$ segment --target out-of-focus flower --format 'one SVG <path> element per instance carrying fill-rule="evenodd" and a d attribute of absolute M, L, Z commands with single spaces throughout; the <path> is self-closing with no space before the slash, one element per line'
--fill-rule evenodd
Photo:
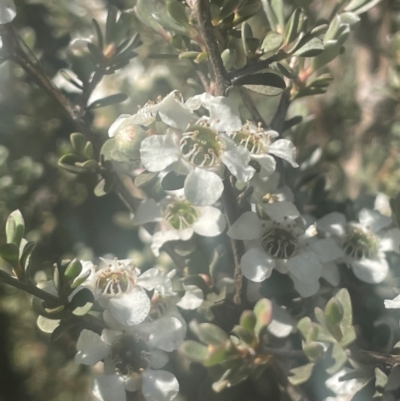
<path fill-rule="evenodd" d="M 224 217 L 220 210 L 211 206 L 194 206 L 181 195 L 178 192 L 176 196 L 165 197 L 158 205 L 153 199 L 148 198 L 141 203 L 133 219 L 134 223 L 140 225 L 150 222 L 159 222 L 159 228 L 152 237 L 152 243 L 151 248 L 156 257 L 159 255 L 159 250 L 165 242 L 177 240 L 188 240 L 196 233 L 203 236 L 212 237 L 220 234 L 226 229 L 226 222 Z"/>
<path fill-rule="evenodd" d="M 388 229 L 388 226 L 393 223 L 391 218 L 383 215 L 377 211 L 373 211 L 366 209 L 362 209 L 359 214 L 359 223 L 355 222 L 350 222 L 346 223 L 346 218 L 342 213 L 334 212 L 329 214 L 317 221 L 317 226 L 318 232 L 327 235 L 325 236 L 335 238 L 343 250 L 345 255 L 343 260 L 353 271 L 357 278 L 368 283 L 378 283 L 384 280 L 387 275 L 389 267 L 386 258 L 385 252 L 392 251 L 400 254 L 400 230 L 396 228 Z"/>
<path fill-rule="evenodd" d="M 12 22 L 16 15 L 16 9 L 15 5 L 14 0 L 1 0 L 0 5 L 0 24 L 6 24 Z"/>

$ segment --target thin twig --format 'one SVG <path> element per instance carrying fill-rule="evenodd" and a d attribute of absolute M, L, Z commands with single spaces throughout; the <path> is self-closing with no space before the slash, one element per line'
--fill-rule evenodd
<path fill-rule="evenodd" d="M 211 16 L 209 0 L 196 0 L 189 2 L 198 24 L 198 29 L 204 41 L 209 60 L 212 66 L 215 80 L 215 96 L 224 96 L 227 88 L 229 85 L 228 75 L 224 67 L 217 41 L 214 32 L 214 28 L 211 21 Z"/>

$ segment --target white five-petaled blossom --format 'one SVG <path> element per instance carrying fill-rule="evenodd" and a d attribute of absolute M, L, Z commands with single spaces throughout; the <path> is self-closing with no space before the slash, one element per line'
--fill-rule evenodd
<path fill-rule="evenodd" d="M 248 241 L 248 250 L 241 258 L 241 267 L 244 276 L 253 281 L 260 282 L 270 277 L 272 271 L 275 267 L 279 272 L 289 274 L 293 280 L 297 291 L 304 297 L 314 295 L 319 290 L 319 278 L 323 277 L 330 281 L 330 268 L 337 268 L 329 264 L 343 254 L 340 249 L 332 239 L 319 240 L 315 238 L 316 233 L 315 226 L 310 226 L 306 231 L 300 215 L 294 206 L 286 201 L 264 205 L 264 212 L 272 218 L 272 220 L 261 220 L 255 212 L 246 212 L 229 228 L 228 235 L 235 239 Z"/>
<path fill-rule="evenodd" d="M 108 329 L 104 329 L 101 336 L 89 330 L 82 330 L 77 343 L 77 353 L 75 357 L 76 363 L 93 366 L 100 361 L 104 361 L 104 374 L 98 375 L 95 379 L 93 393 L 100 401 L 126 401 L 125 391 L 136 391 L 141 388 L 143 394 L 147 401 L 171 401 L 179 391 L 179 383 L 173 374 L 164 370 L 160 370 L 168 361 L 168 355 L 160 348 L 155 348 L 139 334 L 134 332 L 120 332 Z M 174 333 L 168 333 L 168 327 L 163 327 L 161 333 L 155 326 L 152 330 L 155 336 L 165 337 Z M 163 345 L 160 340 L 158 346 Z"/>
<path fill-rule="evenodd" d="M 149 314 L 151 306 L 150 300 L 145 290 L 149 291 L 154 290 L 160 294 L 170 296 L 175 295 L 170 278 L 163 272 L 156 268 L 152 268 L 141 274 L 139 270 L 135 267 L 132 260 L 112 260 L 102 259 L 104 265 L 96 270 L 92 264 L 91 269 L 93 272 L 84 284 L 92 290 L 96 299 L 102 307 L 106 309 L 119 323 L 125 326 L 136 325 L 143 322 Z"/>
<path fill-rule="evenodd" d="M 159 250 L 165 242 L 177 240 L 188 240 L 196 233 L 203 236 L 212 237 L 220 234 L 226 229 L 226 222 L 224 217 L 220 210 L 211 206 L 195 206 L 188 201 L 177 192 L 177 196 L 170 196 L 165 198 L 157 204 L 153 199 L 148 198 L 141 203 L 133 219 L 134 223 L 140 225 L 150 222 L 159 222 L 159 229 L 153 234 L 151 248 L 156 257 L 159 255 Z"/>
<path fill-rule="evenodd" d="M 346 218 L 343 214 L 336 212 L 330 213 L 317 221 L 317 226 L 318 232 L 330 237 L 335 238 L 344 251 L 344 256 L 343 260 L 353 271 L 357 278 L 368 283 L 378 283 L 382 281 L 386 278 L 389 268 L 386 258 L 385 252 L 392 251 L 400 254 L 400 231 L 396 228 L 388 229 L 393 220 L 389 217 L 383 215 L 377 211 L 373 211 L 366 209 L 362 209 L 359 213 L 359 223 L 355 222 L 346 222 Z"/>
<path fill-rule="evenodd" d="M 223 131 L 240 129 L 241 125 L 237 107 L 231 100 L 225 97 L 214 97 L 208 94 L 203 94 L 189 99 L 184 105 L 194 111 L 202 106 L 209 110 L 209 116 L 193 121 L 184 129 L 177 127 L 178 125 L 183 126 L 183 122 L 179 120 L 179 124 L 165 123 L 171 127 L 167 129 L 165 134 L 157 135 L 152 135 L 142 141 L 140 150 L 142 163 L 147 170 L 153 172 L 163 171 L 168 168 L 179 174 L 186 175 L 184 186 L 184 192 L 187 199 L 196 206 L 208 206 L 214 204 L 220 197 L 223 191 L 223 185 L 222 178 L 225 166 L 239 181 L 248 182 L 255 173 L 255 169 L 249 165 L 250 157 L 248 150 L 235 144 Z"/>
<path fill-rule="evenodd" d="M 0 5 L 0 24 L 6 24 L 12 22 L 16 15 L 16 8 L 14 2 L 14 0 L 1 0 Z"/>
<path fill-rule="evenodd" d="M 257 127 L 251 123 L 247 123 L 238 131 L 232 131 L 227 133 L 234 141 L 238 145 L 243 147 L 249 152 L 250 158 L 258 163 L 261 168 L 259 175 L 262 177 L 268 177 L 275 171 L 276 165 L 276 160 L 269 154 L 272 154 L 283 159 L 290 163 L 294 167 L 298 167 L 298 165 L 295 161 L 296 153 L 296 149 L 291 141 L 286 139 L 279 139 L 274 141 L 272 140 L 280 135 L 277 132 L 272 130 L 264 131 L 261 126 Z"/>

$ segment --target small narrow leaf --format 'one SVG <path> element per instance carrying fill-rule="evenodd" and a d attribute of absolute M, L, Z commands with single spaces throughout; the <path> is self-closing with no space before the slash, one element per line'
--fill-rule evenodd
<path fill-rule="evenodd" d="M 127 94 L 119 93 L 117 94 L 111 95 L 101 99 L 99 99 L 90 104 L 88 107 L 89 110 L 108 106 L 120 103 L 126 101 L 128 98 Z"/>
<path fill-rule="evenodd" d="M 297 49 L 293 54 L 293 55 L 301 57 L 314 57 L 322 53 L 324 49 L 324 45 L 321 39 L 314 37 L 306 43 Z"/>
<path fill-rule="evenodd" d="M 289 372 L 290 376 L 288 376 L 288 380 L 292 385 L 297 386 L 306 382 L 310 379 L 311 376 L 315 365 L 314 363 L 312 363 L 292 369 Z"/>
<path fill-rule="evenodd" d="M 209 353 L 208 351 L 208 347 L 197 342 L 192 340 L 188 340 L 183 343 L 180 347 L 180 351 L 188 358 L 194 361 L 200 362 L 204 362 L 208 357 Z"/>
<path fill-rule="evenodd" d="M 266 53 L 275 52 L 280 48 L 284 41 L 284 39 L 282 35 L 276 32 L 269 32 L 262 42 L 261 48 L 265 54 Z"/>
<path fill-rule="evenodd" d="M 227 341 L 229 338 L 228 336 L 222 329 L 215 325 L 210 323 L 203 323 L 198 325 L 197 329 L 197 333 L 199 340 L 208 345 L 210 344 L 214 345 L 218 345 Z"/>
<path fill-rule="evenodd" d="M 23 237 L 25 229 L 25 225 L 23 217 L 19 210 L 14 210 L 9 216 L 6 223 L 6 235 L 7 243 L 12 243 L 19 246 Z"/>

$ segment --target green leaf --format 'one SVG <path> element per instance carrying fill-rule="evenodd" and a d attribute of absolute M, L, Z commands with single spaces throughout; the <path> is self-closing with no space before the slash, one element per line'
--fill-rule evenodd
<path fill-rule="evenodd" d="M 318 87 L 323 88 L 329 86 L 329 85 L 333 80 L 334 79 L 332 75 L 327 73 L 328 74 L 323 74 L 314 79 L 309 82 L 307 82 L 307 86 L 312 87 Z"/>
<path fill-rule="evenodd" d="M 20 269 L 19 258 L 19 248 L 16 244 L 12 243 L 8 243 L 10 244 L 4 244 L 0 246 L 0 256 L 15 269 Z"/>
<path fill-rule="evenodd" d="M 37 321 L 37 325 L 40 330 L 44 333 L 49 334 L 53 333 L 55 329 L 59 326 L 60 322 L 60 320 L 56 319 L 49 319 L 43 316 L 38 316 Z"/>
<path fill-rule="evenodd" d="M 278 74 L 274 73 L 270 73 L 259 73 L 245 76 L 239 78 L 235 80 L 234 85 L 247 86 L 245 87 L 254 86 L 266 86 L 280 89 L 282 90 L 286 88 L 284 80 Z"/>
<path fill-rule="evenodd" d="M 342 333 L 342 337 L 339 343 L 344 348 L 348 347 L 348 346 L 356 340 L 356 334 L 355 330 L 353 326 L 348 326 L 346 327 L 342 327 L 341 329 Z"/>
<path fill-rule="evenodd" d="M 301 57 L 314 57 L 322 53 L 324 49 L 324 45 L 321 39 L 315 37 L 310 40 L 304 44 L 297 48 L 297 49 L 293 54 L 293 55 Z"/>
<path fill-rule="evenodd" d="M 272 302 L 268 299 L 264 298 L 257 301 L 253 311 L 255 315 L 257 320 L 254 329 L 255 332 L 259 337 L 263 330 L 263 329 L 267 327 L 270 323 L 272 319 L 273 311 L 273 307 Z"/>
<path fill-rule="evenodd" d="M 352 12 L 345 12 L 339 15 L 342 22 L 342 23 L 350 25 L 352 27 L 357 24 L 360 20 L 360 16 L 359 18 L 358 15 Z"/>
<path fill-rule="evenodd" d="M 324 47 L 325 47 L 323 52 L 312 60 L 312 67 L 315 71 L 324 66 L 334 59 L 339 55 L 341 46 L 339 42 L 336 40 L 330 40 L 326 42 L 324 42 Z"/>
<path fill-rule="evenodd" d="M 235 326 L 232 331 L 232 334 L 236 336 L 242 341 L 247 344 L 251 346 L 258 343 L 258 341 L 254 334 L 254 331 L 252 330 L 247 329 L 241 326 Z"/>
<path fill-rule="evenodd" d="M 301 31 L 304 21 L 304 14 L 301 8 L 296 8 L 285 27 L 285 31 L 284 35 L 285 39 L 285 44 L 289 44 L 295 40 L 299 35 Z"/>
<path fill-rule="evenodd" d="M 93 144 L 89 141 L 88 141 L 84 149 L 84 156 L 88 159 L 95 159 Z"/>
<path fill-rule="evenodd" d="M 172 17 L 175 21 L 184 26 L 188 25 L 188 18 L 186 12 L 186 7 L 180 2 L 176 0 L 167 0 L 166 5 L 168 14 Z"/>
<path fill-rule="evenodd" d="M 324 352 L 324 348 L 321 343 L 317 342 L 314 342 L 310 341 L 312 342 L 307 342 L 303 347 L 304 352 L 311 362 L 315 362 L 317 361 L 323 356 Z"/>
<path fill-rule="evenodd" d="M 284 39 L 282 35 L 276 32 L 269 32 L 264 39 L 262 43 L 261 48 L 262 49 L 264 53 L 274 53 L 280 48 L 284 41 Z"/>
<path fill-rule="evenodd" d="M 174 33 L 186 34 L 186 30 L 172 18 L 164 11 L 157 11 L 152 13 L 152 17 L 163 27 L 169 31 L 176 32 Z"/>
<path fill-rule="evenodd" d="M 72 154 L 68 154 L 61 157 L 58 162 L 58 165 L 64 169 L 72 173 L 76 174 L 83 173 L 87 173 L 86 169 L 82 167 L 76 166 L 75 163 L 80 161 L 81 160 L 78 155 Z"/>
<path fill-rule="evenodd" d="M 161 184 L 162 188 L 166 191 L 172 191 L 177 190 L 183 188 L 186 177 L 187 176 L 177 174 L 173 171 L 171 171 L 161 180 Z"/>
<path fill-rule="evenodd" d="M 346 11 L 352 11 L 358 15 L 367 11 L 382 1 L 380 0 L 352 0 L 345 8 Z"/>
<path fill-rule="evenodd" d="M 95 109 L 112 105 L 120 103 L 126 101 L 128 98 L 127 94 L 119 93 L 117 94 L 111 95 L 101 99 L 99 99 L 90 104 L 88 107 L 89 110 Z"/>
<path fill-rule="evenodd" d="M 375 386 L 383 390 L 388 382 L 388 377 L 381 369 L 377 368 L 376 367 L 374 371 L 375 375 Z"/>
<path fill-rule="evenodd" d="M 309 363 L 309 364 L 298 367 L 290 370 L 289 373 L 288 379 L 289 381 L 292 385 L 297 386 L 306 382 L 309 380 L 312 374 L 315 363 Z"/>
<path fill-rule="evenodd" d="M 341 20 L 339 16 L 337 14 L 332 20 L 329 25 L 329 27 L 324 37 L 324 42 L 327 42 L 331 40 L 337 40 L 338 38 L 338 32 L 341 26 Z"/>
<path fill-rule="evenodd" d="M 248 310 L 244 310 L 240 316 L 239 325 L 248 330 L 253 331 L 257 322 L 257 318 L 253 311 Z"/>
<path fill-rule="evenodd" d="M 297 75 L 293 69 L 285 62 L 278 62 L 280 63 L 276 63 L 276 66 L 281 73 L 286 77 L 290 79 L 293 79 L 298 76 Z"/>
<path fill-rule="evenodd" d="M 19 247 L 25 231 L 25 225 L 23 217 L 19 210 L 14 210 L 9 216 L 6 222 L 6 227 L 5 229 L 6 233 L 6 237 L 7 243 L 13 243 Z"/>
<path fill-rule="evenodd" d="M 64 273 L 64 276 L 71 282 L 77 278 L 81 272 L 82 270 L 82 266 L 81 262 L 77 259 L 75 259 L 71 261 L 67 267 Z"/>
<path fill-rule="evenodd" d="M 22 268 L 26 271 L 28 270 L 30 257 L 32 253 L 36 246 L 35 242 L 31 241 L 29 241 L 24 245 L 20 260 L 20 264 Z"/>
<path fill-rule="evenodd" d="M 158 172 L 152 172 L 144 171 L 135 178 L 134 182 L 136 186 L 136 187 L 141 188 L 145 187 L 149 185 L 154 184 L 158 176 Z"/>
<path fill-rule="evenodd" d="M 326 372 L 330 375 L 332 375 L 336 373 L 343 367 L 347 360 L 347 355 L 344 349 L 338 344 L 333 344 L 330 351 L 330 355 L 334 362 L 333 364 L 326 369 Z"/>
<path fill-rule="evenodd" d="M 309 5 L 314 1 L 312 0 L 295 0 L 295 1 L 299 7 L 305 8 L 305 9 L 309 7 Z"/>
<path fill-rule="evenodd" d="M 110 44 L 113 43 L 115 36 L 117 28 L 117 17 L 118 9 L 114 6 L 111 5 L 107 16 L 106 25 L 106 44 Z"/>
<path fill-rule="evenodd" d="M 218 345 L 226 342 L 229 338 L 225 331 L 213 324 L 209 323 L 203 323 L 198 325 L 196 334 L 198 335 L 200 341 L 208 345 Z"/>
<path fill-rule="evenodd" d="M 335 297 L 340 303 L 343 309 L 343 317 L 341 322 L 341 326 L 343 327 L 347 327 L 352 326 L 353 320 L 352 308 L 350 295 L 347 289 L 346 288 L 342 288 L 336 293 Z"/>
<path fill-rule="evenodd" d="M 73 148 L 77 154 L 82 155 L 84 155 L 84 151 L 87 143 L 87 139 L 86 138 L 83 134 L 76 132 L 77 133 L 72 133 L 70 136 L 70 140 Z"/>
<path fill-rule="evenodd" d="M 242 2 L 243 4 L 243 0 L 229 0 L 227 1 L 226 1 L 220 12 L 219 17 L 220 20 L 223 20 L 233 14 L 237 9 Z"/>
<path fill-rule="evenodd" d="M 195 51 L 184 51 L 186 52 L 181 52 L 178 57 L 181 60 L 189 59 L 193 59 L 197 58 L 200 53 L 201 52 Z"/>
<path fill-rule="evenodd" d="M 340 323 L 343 317 L 344 311 L 344 310 L 340 302 L 334 298 L 331 298 L 326 305 L 325 309 L 325 313 L 326 317 L 328 320 L 332 325 L 336 325 Z"/>
<path fill-rule="evenodd" d="M 208 347 L 195 341 L 191 340 L 187 340 L 180 346 L 180 350 L 185 356 L 193 361 L 199 362 L 203 362 L 207 359 L 209 354 Z"/>
<path fill-rule="evenodd" d="M 69 302 L 68 306 L 72 311 L 72 313 L 78 316 L 82 316 L 89 312 L 92 307 L 95 300 L 93 295 L 91 291 L 87 288 L 83 288 L 75 294 L 71 301 Z"/>
<path fill-rule="evenodd" d="M 225 49 L 221 54 L 221 56 L 224 66 L 227 71 L 231 70 L 234 66 L 237 60 L 237 51 L 234 49 Z"/>
<path fill-rule="evenodd" d="M 103 49 L 104 45 L 103 35 L 102 34 L 101 29 L 98 23 L 95 19 L 92 19 L 92 23 L 94 27 L 96 34 L 97 39 L 97 43 L 100 49 Z"/>
<path fill-rule="evenodd" d="M 90 276 L 91 272 L 90 270 L 89 270 L 80 277 L 77 278 L 70 286 L 71 289 L 75 289 L 79 286 Z"/>
<path fill-rule="evenodd" d="M 54 342 L 61 338 L 62 335 L 66 332 L 70 330 L 78 325 L 76 322 L 73 322 L 61 320 L 60 324 L 54 329 L 51 335 L 51 342 Z"/>

